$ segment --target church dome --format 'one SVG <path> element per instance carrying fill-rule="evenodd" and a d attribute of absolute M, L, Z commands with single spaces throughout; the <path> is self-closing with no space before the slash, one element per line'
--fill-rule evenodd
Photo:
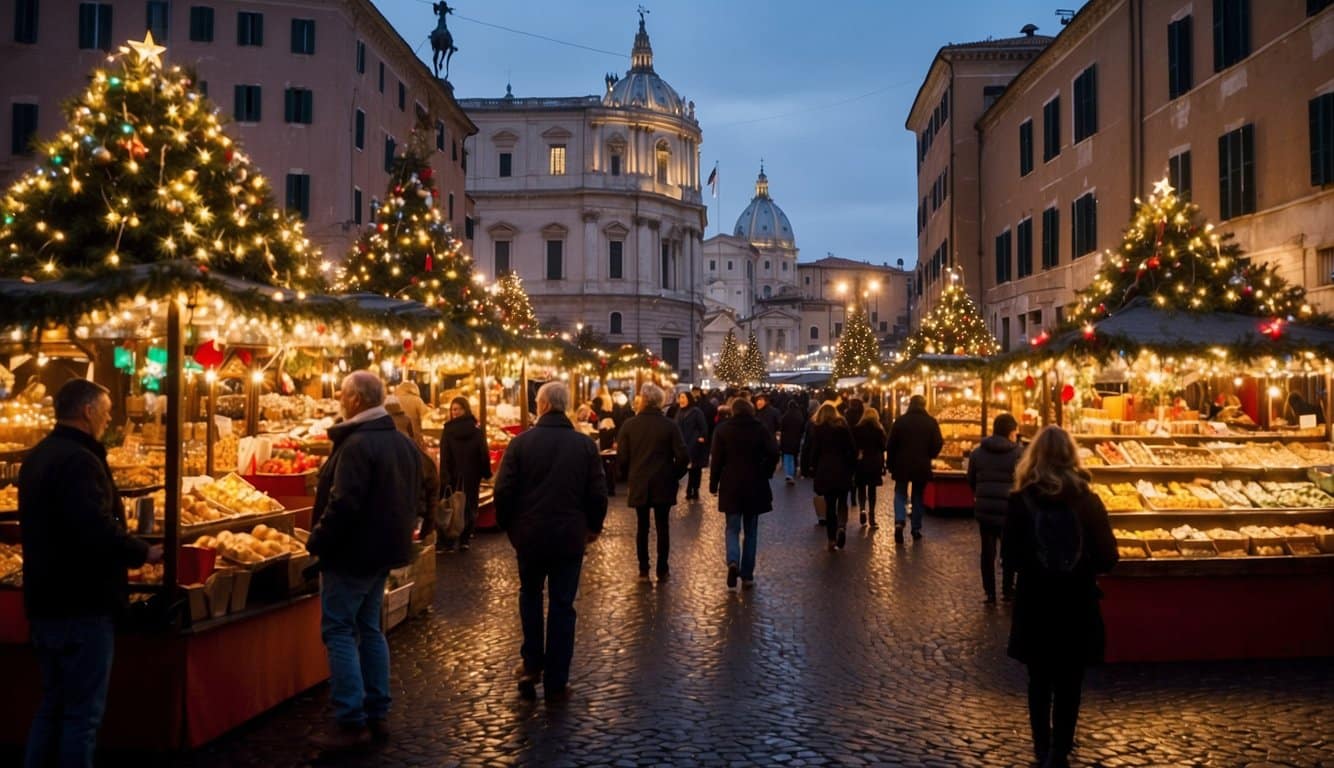
<path fill-rule="evenodd" d="M 796 242 L 792 228 L 787 216 L 769 195 L 767 178 L 761 165 L 755 188 L 755 196 L 739 217 L 734 228 L 733 234 L 756 244 L 794 246 Z"/>
<path fill-rule="evenodd" d="M 682 117 L 687 116 L 687 108 L 679 94 L 665 81 L 657 75 L 653 68 L 653 54 L 642 13 L 632 52 L 632 68 L 621 78 L 617 79 L 612 75 L 607 75 L 607 90 L 603 98 L 603 106 L 640 108 Z"/>

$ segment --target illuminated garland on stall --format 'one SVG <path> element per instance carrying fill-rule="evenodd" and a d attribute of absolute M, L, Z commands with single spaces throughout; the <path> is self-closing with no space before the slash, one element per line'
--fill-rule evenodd
<path fill-rule="evenodd" d="M 939 354 L 985 356 L 996 354 L 999 350 L 999 344 L 986 325 L 977 306 L 964 287 L 961 272 L 951 270 L 937 305 L 923 319 L 919 327 L 904 344 L 901 357 L 910 360 L 922 354 Z"/>

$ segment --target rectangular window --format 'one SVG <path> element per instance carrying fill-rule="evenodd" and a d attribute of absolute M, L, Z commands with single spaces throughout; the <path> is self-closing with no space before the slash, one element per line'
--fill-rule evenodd
<path fill-rule="evenodd" d="M 623 266 L 623 259 L 624 245 L 623 241 L 609 241 L 609 266 L 608 275 L 609 279 L 623 279 L 624 275 Z M 714 262 L 711 262 L 711 269 L 713 269 Z"/>
<path fill-rule="evenodd" d="M 566 147 L 563 145 L 551 145 L 549 148 L 549 173 L 552 175 L 564 175 L 566 172 Z"/>
<path fill-rule="evenodd" d="M 680 338 L 664 337 L 662 339 L 661 355 L 662 361 L 673 370 L 679 370 L 680 366 Z"/>
<path fill-rule="evenodd" d="M 1044 128 L 1044 149 L 1043 154 L 1044 162 L 1048 162 L 1060 154 L 1061 145 L 1060 118 L 1060 100 L 1059 96 L 1044 104 L 1043 108 Z"/>
<path fill-rule="evenodd" d="M 458 148 L 459 150 L 459 142 L 455 141 L 450 141 L 451 151 L 451 161 L 459 161 L 460 158 Z M 461 165 L 463 170 L 467 171 L 466 160 L 466 148 Z"/>
<path fill-rule="evenodd" d="M 1169 169 L 1168 174 L 1169 182 L 1176 191 L 1177 195 L 1183 199 L 1189 199 L 1191 195 L 1192 184 L 1191 179 L 1191 154 L 1189 149 L 1169 158 Z"/>
<path fill-rule="evenodd" d="M 194 42 L 212 42 L 214 38 L 214 8 L 207 6 L 191 6 L 189 20 L 189 39 Z"/>
<path fill-rule="evenodd" d="M 1059 208 L 1052 207 L 1044 210 L 1042 217 L 1042 266 L 1044 270 L 1053 268 L 1059 265 Z"/>
<path fill-rule="evenodd" d="M 1012 239 L 1011 232 L 1008 230 L 995 238 L 995 268 L 996 284 L 999 285 L 1008 282 L 1012 279 Z"/>
<path fill-rule="evenodd" d="M 610 160 L 610 172 L 612 176 L 621 176 L 621 156 L 618 154 L 612 154 Z"/>
<path fill-rule="evenodd" d="M 261 85 L 245 85 L 237 84 L 234 91 L 235 96 L 234 119 L 238 122 L 249 122 L 253 123 L 261 121 Z"/>
<path fill-rule="evenodd" d="M 385 67 L 384 62 L 381 61 L 378 66 L 378 91 L 383 94 L 385 89 Z"/>
<path fill-rule="evenodd" d="M 263 15 L 258 12 L 238 12 L 237 31 L 237 46 L 263 46 Z"/>
<path fill-rule="evenodd" d="M 1334 93 L 1327 93 L 1310 101 L 1308 106 L 1311 168 L 1310 176 L 1312 185 L 1319 186 L 1334 183 Z"/>
<path fill-rule="evenodd" d="M 474 239 L 474 233 L 475 221 L 473 217 L 465 215 L 464 220 L 465 239 L 470 241 Z"/>
<path fill-rule="evenodd" d="M 15 9 L 15 21 L 14 42 L 19 43 L 32 44 L 37 42 L 38 0 L 16 0 Z"/>
<path fill-rule="evenodd" d="M 455 204 L 455 196 L 453 192 L 449 192 L 447 200 L 447 218 L 452 222 L 454 218 Z"/>
<path fill-rule="evenodd" d="M 285 91 L 285 122 L 297 124 L 311 124 L 313 120 L 313 93 L 310 89 L 296 88 L 290 88 Z"/>
<path fill-rule="evenodd" d="M 1019 171 L 1022 178 L 1033 171 L 1033 123 L 1030 119 L 1023 122 L 1019 127 Z"/>
<path fill-rule="evenodd" d="M 365 144 L 365 119 L 366 115 L 363 110 L 357 109 L 355 113 L 355 119 L 354 140 L 355 148 L 359 150 L 364 150 Z"/>
<path fill-rule="evenodd" d="M 1088 193 L 1075 200 L 1072 206 L 1072 260 L 1096 250 L 1096 200 L 1092 193 Z"/>
<path fill-rule="evenodd" d="M 366 67 L 366 47 L 364 42 L 360 40 L 356 42 L 355 56 L 356 66 L 356 72 L 364 75 Z"/>
<path fill-rule="evenodd" d="M 670 241 L 663 241 L 660 246 L 660 271 L 661 287 L 665 289 L 672 289 L 673 267 L 671 256 L 671 245 Z"/>
<path fill-rule="evenodd" d="M 1192 16 L 1188 15 L 1183 18 L 1168 25 L 1168 61 L 1169 99 L 1174 99 L 1190 90 L 1193 86 L 1193 68 L 1192 59 L 1193 53 Z"/>
<path fill-rule="evenodd" d="M 499 177 L 512 177 L 512 153 L 508 152 L 501 152 L 499 155 Z"/>
<path fill-rule="evenodd" d="M 1005 85 L 991 85 L 983 87 L 983 111 L 988 110 L 1005 91 Z"/>
<path fill-rule="evenodd" d="M 200 80 L 197 85 L 198 91 L 201 95 L 207 98 L 209 94 L 208 81 Z"/>
<path fill-rule="evenodd" d="M 398 84 L 398 107 L 401 111 L 405 111 L 406 99 L 406 89 L 404 84 L 400 81 Z"/>
<path fill-rule="evenodd" d="M 146 20 L 147 30 L 151 32 L 154 38 L 159 44 L 168 39 L 168 3 L 164 0 L 148 0 L 146 7 L 147 16 Z"/>
<path fill-rule="evenodd" d="M 496 241 L 494 244 L 494 265 L 496 277 L 508 274 L 511 270 L 510 253 L 511 255 L 511 245 L 510 241 Z"/>
<path fill-rule="evenodd" d="M 1032 218 L 1019 222 L 1016 231 L 1016 247 L 1017 275 L 1020 279 L 1030 276 L 1033 272 Z"/>
<path fill-rule="evenodd" d="M 361 189 L 354 187 L 353 194 L 353 223 L 359 226 L 363 224 L 363 216 L 362 209 L 363 201 Z"/>
<path fill-rule="evenodd" d="M 1250 0 L 1213 0 L 1213 21 L 1214 71 L 1218 72 L 1246 58 L 1250 52 Z"/>
<path fill-rule="evenodd" d="M 435 128 L 435 141 L 437 151 L 443 151 L 445 147 L 446 137 L 446 129 L 443 121 L 437 121 Z"/>
<path fill-rule="evenodd" d="M 1254 151 L 1254 128 L 1252 123 L 1219 137 L 1220 218 L 1224 220 L 1254 212 L 1256 208 L 1256 197 Z"/>
<path fill-rule="evenodd" d="M 548 240 L 546 243 L 546 279 L 551 280 L 561 280 L 563 276 L 563 241 L 559 240 Z"/>
<path fill-rule="evenodd" d="M 843 322 L 836 322 L 834 325 L 833 337 L 841 337 L 843 327 Z"/>
<path fill-rule="evenodd" d="M 13 103 L 12 108 L 12 135 L 11 153 L 15 155 L 27 155 L 32 153 L 31 143 L 37 128 L 38 105 L 30 103 Z"/>
<path fill-rule="evenodd" d="M 291 53 L 313 55 L 315 51 L 315 21 L 311 19 L 291 19 Z"/>
<path fill-rule="evenodd" d="M 717 271 L 717 264 L 716 260 L 709 260 L 709 271 Z"/>
<path fill-rule="evenodd" d="M 1074 101 L 1073 116 L 1074 125 L 1073 139 L 1076 144 L 1097 132 L 1097 88 L 1096 65 L 1090 65 L 1075 80 L 1073 86 Z"/>
<path fill-rule="evenodd" d="M 1317 276 L 1319 285 L 1329 285 L 1334 284 L 1334 246 L 1329 246 L 1316 249 L 1317 266 L 1318 274 Z"/>
<path fill-rule="evenodd" d="M 286 178 L 286 210 L 290 212 L 295 211 L 299 213 L 303 219 L 309 219 L 310 209 L 309 205 L 310 185 L 310 178 L 308 174 L 293 174 L 289 173 Z"/>
<path fill-rule="evenodd" d="M 79 19 L 78 40 L 80 49 L 100 49 L 106 51 L 111 50 L 112 6 L 107 3 L 79 3 Z"/>
<path fill-rule="evenodd" d="M 396 148 L 396 142 L 394 138 L 386 136 L 384 150 L 384 166 L 386 172 L 392 172 Z"/>

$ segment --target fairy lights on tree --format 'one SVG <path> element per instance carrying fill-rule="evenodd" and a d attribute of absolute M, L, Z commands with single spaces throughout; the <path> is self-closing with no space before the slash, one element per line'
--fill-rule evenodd
<path fill-rule="evenodd" d="M 833 374 L 835 380 L 848 377 L 869 375 L 871 367 L 880 365 L 879 346 L 864 306 L 854 306 L 849 309 L 843 333 L 836 347 Z"/>
<path fill-rule="evenodd" d="M 733 329 L 729 329 L 724 339 L 718 361 L 714 367 L 714 375 L 720 380 L 734 386 L 739 386 L 745 383 L 744 358 Z"/>
<path fill-rule="evenodd" d="M 979 356 L 993 355 L 999 351 L 999 344 L 987 327 L 980 312 L 972 298 L 963 287 L 962 275 L 956 270 L 950 270 L 938 304 L 931 309 L 918 328 L 905 343 L 902 352 L 904 359 L 911 359 L 923 354 L 945 354 Z"/>
<path fill-rule="evenodd" d="M 763 380 L 767 374 L 767 369 L 753 328 L 749 333 L 747 344 L 742 364 L 742 372 L 747 383 L 759 382 Z"/>
<path fill-rule="evenodd" d="M 503 328 L 509 332 L 521 335 L 530 335 L 537 332 L 539 325 L 528 295 L 523 287 L 521 278 L 512 271 L 501 276 L 496 285 L 492 301 L 497 311 Z"/>

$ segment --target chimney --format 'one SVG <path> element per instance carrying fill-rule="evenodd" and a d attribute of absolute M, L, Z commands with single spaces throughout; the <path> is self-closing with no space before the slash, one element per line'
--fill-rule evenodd
<path fill-rule="evenodd" d="M 1033 37 L 1038 28 L 1035 24 L 1030 23 L 1025 25 L 1020 29 L 1021 33 L 1025 36 L 1029 37 Z"/>

